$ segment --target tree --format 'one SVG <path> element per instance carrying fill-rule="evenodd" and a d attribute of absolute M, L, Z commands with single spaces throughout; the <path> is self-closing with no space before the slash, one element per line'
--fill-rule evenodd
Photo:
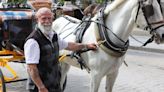
<path fill-rule="evenodd" d="M 64 1 L 71 1 L 73 5 L 74 3 L 76 6 L 76 2 L 80 2 L 81 9 L 82 7 L 83 9 L 87 7 L 89 4 L 94 3 L 102 3 L 106 1 L 106 0 L 63 0 L 59 0 L 60 3 L 64 4 Z M 108 1 L 114 1 L 112 0 L 107 0 Z M 82 5 L 82 6 L 81 7 L 81 5 Z"/>

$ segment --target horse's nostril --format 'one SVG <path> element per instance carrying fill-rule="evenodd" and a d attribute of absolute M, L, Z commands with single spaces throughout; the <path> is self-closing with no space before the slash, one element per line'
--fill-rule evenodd
<path fill-rule="evenodd" d="M 162 38 L 164 38 L 164 34 L 162 34 Z"/>

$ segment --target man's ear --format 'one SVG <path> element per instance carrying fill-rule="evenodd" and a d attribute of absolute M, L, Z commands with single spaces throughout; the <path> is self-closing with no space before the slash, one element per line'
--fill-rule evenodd
<path fill-rule="evenodd" d="M 55 17 L 52 13 L 52 19 L 55 20 Z"/>
<path fill-rule="evenodd" d="M 37 23 L 38 21 L 38 17 L 40 17 L 36 14 L 34 15 L 34 19 Z"/>
<path fill-rule="evenodd" d="M 37 23 L 38 21 L 38 19 L 35 15 L 34 19 Z"/>
<path fill-rule="evenodd" d="M 38 22 L 38 18 L 35 18 L 35 21 Z"/>

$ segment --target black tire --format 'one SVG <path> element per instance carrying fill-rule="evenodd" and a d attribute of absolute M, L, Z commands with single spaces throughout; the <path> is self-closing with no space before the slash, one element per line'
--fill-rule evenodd
<path fill-rule="evenodd" d="M 0 92 L 6 92 L 6 87 L 3 74 L 0 68 L 0 85 L 1 83 L 0 88 Z"/>
<path fill-rule="evenodd" d="M 63 86 L 63 92 L 65 90 L 67 82 L 67 76 L 66 76 Z"/>

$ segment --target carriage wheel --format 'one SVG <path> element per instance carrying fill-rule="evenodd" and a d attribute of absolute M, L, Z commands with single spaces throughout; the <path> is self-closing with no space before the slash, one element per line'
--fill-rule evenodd
<path fill-rule="evenodd" d="M 3 74 L 0 68 L 0 92 L 6 92 L 6 88 L 4 78 Z"/>

